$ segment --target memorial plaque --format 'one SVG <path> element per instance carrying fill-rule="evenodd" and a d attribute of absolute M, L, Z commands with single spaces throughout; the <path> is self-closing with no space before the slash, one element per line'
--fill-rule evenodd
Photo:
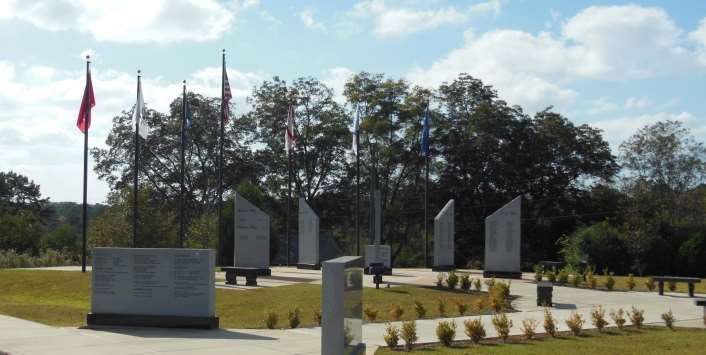
<path fill-rule="evenodd" d="M 454 250 L 455 242 L 454 238 L 455 234 L 454 213 L 454 199 L 448 201 L 444 208 L 438 214 L 434 220 L 434 259 L 433 270 L 446 270 L 454 268 Z"/>
<path fill-rule="evenodd" d="M 367 245 L 365 249 L 365 268 L 369 267 L 373 263 L 382 263 L 386 269 L 391 269 L 391 247 L 388 245 Z"/>
<path fill-rule="evenodd" d="M 106 325 L 115 320 L 115 325 L 145 325 L 139 322 L 147 319 L 148 324 L 158 323 L 159 317 L 173 317 L 178 321 L 188 318 L 195 318 L 207 321 L 215 319 L 215 251 L 211 249 L 176 249 L 94 248 L 93 253 L 93 269 L 91 277 L 91 312 L 88 317 L 88 325 Z M 130 324 L 130 318 L 137 321 Z"/>
<path fill-rule="evenodd" d="M 520 263 L 521 241 L 521 196 L 519 196 L 496 211 L 485 219 L 485 248 L 484 277 L 494 277 L 517 278 L 521 277 Z"/>
<path fill-rule="evenodd" d="M 303 197 L 299 197 L 298 219 L 299 223 L 298 228 L 298 250 L 299 254 L 298 267 L 307 268 L 318 268 L 319 264 L 319 218 L 313 209 L 309 205 Z"/>
<path fill-rule="evenodd" d="M 235 223 L 234 230 L 234 267 L 269 268 L 270 264 L 270 217 L 237 193 L 235 193 L 235 198 L 234 219 Z"/>
<path fill-rule="evenodd" d="M 325 261 L 322 266 L 322 316 L 321 355 L 361 354 L 365 354 L 365 346 L 362 342 L 362 313 L 363 261 L 361 257 L 347 256 Z"/>

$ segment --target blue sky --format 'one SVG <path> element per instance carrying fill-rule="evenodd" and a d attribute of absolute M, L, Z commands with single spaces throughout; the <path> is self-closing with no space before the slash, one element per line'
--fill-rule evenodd
<path fill-rule="evenodd" d="M 144 72 L 144 99 L 150 107 L 166 111 L 168 103 L 180 93 L 180 80 L 187 79 L 190 90 L 217 97 L 220 87 L 220 49 L 227 48 L 229 73 L 236 97 L 236 111 L 248 110 L 243 101 L 252 86 L 276 74 L 288 80 L 304 75 L 318 77 L 338 92 L 351 73 L 363 70 L 404 78 L 414 84 L 433 87 L 465 71 L 496 87 L 501 97 L 531 113 L 551 105 L 577 123 L 588 123 L 602 129 L 614 149 L 636 129 L 659 120 L 672 119 L 682 120 L 700 141 L 706 131 L 706 4 L 703 0 L 618 2 L 612 1 L 485 0 L 454 1 L 446 0 L 287 1 L 249 0 L 225 1 L 188 1 L 0 0 L 0 131 L 0 171 L 15 170 L 33 178 L 53 201 L 79 201 L 81 197 L 82 138 L 74 123 L 84 84 L 82 56 L 91 52 L 97 103 L 90 145 L 103 146 L 113 116 L 134 104 L 135 73 L 138 68 Z M 104 202 L 107 186 L 90 173 L 89 201 Z"/>

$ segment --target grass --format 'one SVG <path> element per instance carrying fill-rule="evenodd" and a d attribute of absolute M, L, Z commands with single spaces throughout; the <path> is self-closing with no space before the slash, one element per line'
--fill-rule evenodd
<path fill-rule="evenodd" d="M 90 308 L 90 274 L 70 271 L 5 270 L 0 270 L 0 314 L 12 316 L 57 326 L 85 326 L 85 317 Z M 320 310 L 321 298 L 320 285 L 310 284 L 298 284 L 294 285 L 245 291 L 216 289 L 216 310 L 222 328 L 263 328 L 265 310 L 271 310 L 279 314 L 279 327 L 286 327 L 286 312 L 298 305 L 302 312 L 301 326 L 315 326 L 314 311 Z M 363 294 L 365 306 L 379 310 L 377 322 L 389 321 L 388 311 L 391 304 L 399 304 L 405 311 L 402 320 L 415 319 L 414 300 L 422 302 L 427 309 L 427 318 L 437 317 L 437 299 L 446 299 L 446 312 L 448 316 L 457 315 L 454 301 L 469 303 L 469 314 L 475 314 L 471 305 L 477 299 L 486 297 L 484 293 L 467 294 L 423 287 L 401 286 L 377 290 L 365 287 Z M 489 313 L 489 309 L 484 309 L 479 313 Z"/>
<path fill-rule="evenodd" d="M 680 329 L 676 331 L 672 331 L 666 328 L 651 327 L 640 330 L 628 328 L 621 332 L 614 329 L 600 333 L 593 331 L 586 331 L 581 337 L 563 336 L 556 338 L 542 337 L 532 341 L 525 341 L 515 340 L 507 344 L 502 344 L 495 341 L 482 343 L 478 345 L 461 344 L 450 348 L 438 346 L 421 347 L 413 351 L 412 354 L 442 355 L 485 354 L 539 355 L 550 354 L 577 354 L 590 355 L 594 354 L 649 355 L 674 354 L 686 355 L 693 354 L 703 354 L 706 347 L 706 332 L 701 329 Z M 387 348 L 381 348 L 374 354 L 379 355 L 387 355 L 401 353 Z"/>
<path fill-rule="evenodd" d="M 613 290 L 616 291 L 628 291 L 627 282 L 629 277 L 625 276 L 613 276 L 615 283 Z M 634 280 L 636 284 L 634 291 L 641 291 L 645 292 L 649 291 L 645 284 L 647 277 L 639 277 L 635 276 Z M 702 279 L 701 283 L 695 283 L 695 293 L 706 293 L 706 279 Z M 606 276 L 596 276 L 597 281 L 597 285 L 596 289 L 606 289 L 605 284 Z M 675 292 L 684 293 L 688 292 L 688 283 L 676 283 L 677 288 Z M 655 288 L 652 292 L 658 292 L 658 283 L 655 281 Z M 665 283 L 664 288 L 665 292 L 670 292 L 667 283 Z M 586 284 L 582 283 L 579 287 L 587 288 Z M 562 286 L 572 287 L 570 283 L 568 283 Z"/>

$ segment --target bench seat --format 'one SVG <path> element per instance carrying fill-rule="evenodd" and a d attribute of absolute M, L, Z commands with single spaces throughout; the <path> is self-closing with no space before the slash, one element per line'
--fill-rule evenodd
<path fill-rule="evenodd" d="M 688 291 L 689 297 L 694 297 L 694 284 L 702 282 L 700 278 L 689 277 L 667 276 L 654 276 L 653 279 L 658 282 L 659 291 L 659 295 L 664 295 L 664 282 L 671 282 L 675 283 L 679 282 L 688 283 Z"/>
<path fill-rule="evenodd" d="M 237 285 L 237 281 L 236 277 L 241 276 L 246 278 L 246 286 L 257 286 L 257 276 L 271 276 L 271 269 L 268 267 L 221 267 L 221 271 L 226 272 L 226 284 L 230 284 Z"/>

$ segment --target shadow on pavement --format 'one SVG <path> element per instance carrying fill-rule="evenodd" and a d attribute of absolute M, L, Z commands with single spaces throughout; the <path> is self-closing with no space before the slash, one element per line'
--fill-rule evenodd
<path fill-rule="evenodd" d="M 104 332 L 127 335 L 144 338 L 163 338 L 186 339 L 214 339 L 237 340 L 277 340 L 277 338 L 270 337 L 221 329 L 206 330 L 200 329 L 179 329 L 157 328 L 121 327 L 97 327 L 95 328 L 80 328 L 86 330 L 90 330 L 98 332 Z"/>

